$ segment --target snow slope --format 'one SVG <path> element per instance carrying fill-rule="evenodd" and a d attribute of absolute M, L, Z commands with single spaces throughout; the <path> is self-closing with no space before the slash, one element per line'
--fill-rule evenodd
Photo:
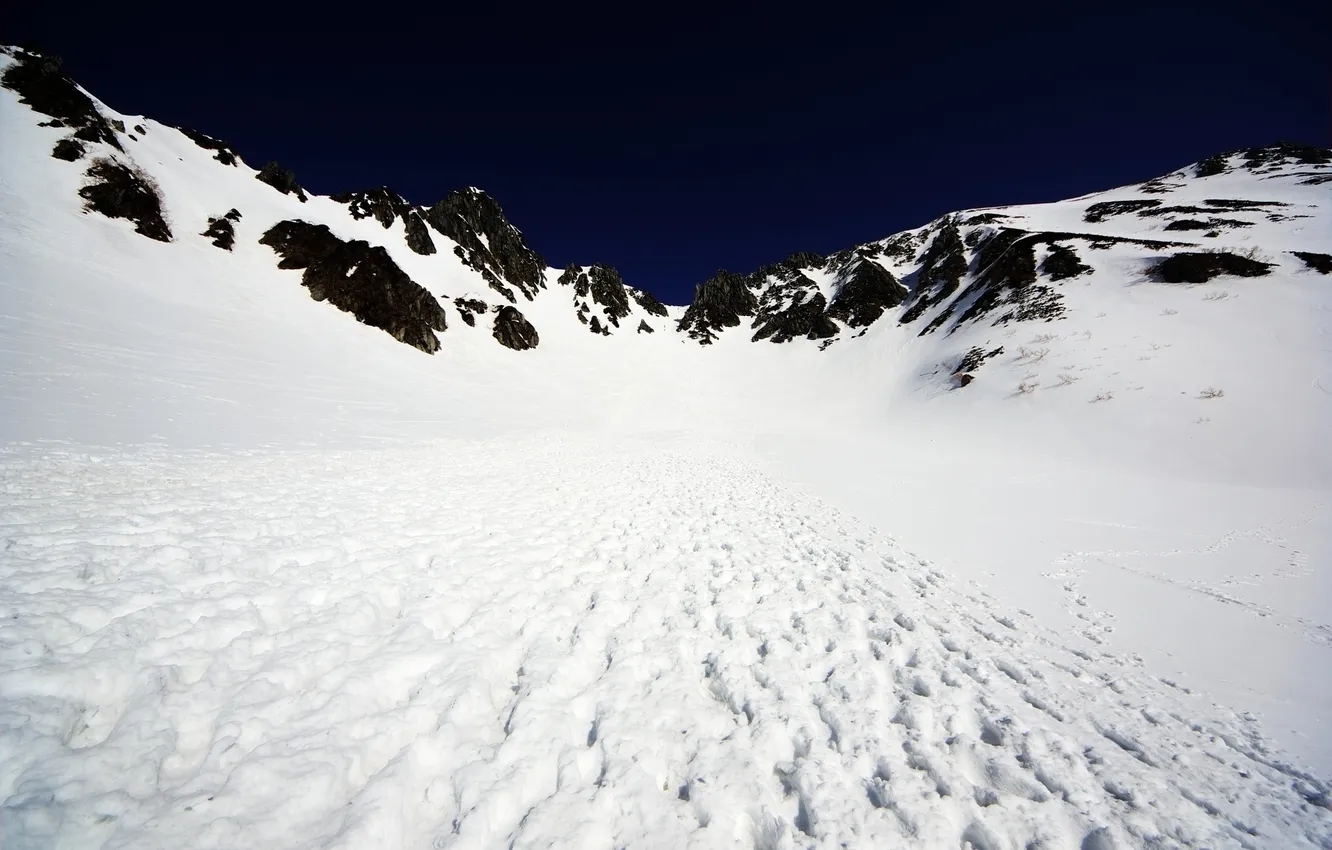
<path fill-rule="evenodd" d="M 84 212 L 78 194 L 87 162 L 57 162 L 48 153 L 64 134 L 0 87 L 0 488 L 0 846 L 132 846 L 765 846 L 1331 846 L 1332 508 L 1332 402 L 1328 331 L 1332 282 L 1288 252 L 1329 250 L 1328 187 L 1298 163 L 1173 176 L 1063 203 L 960 213 L 881 242 L 873 261 L 917 295 L 921 258 L 947 221 L 1005 215 L 960 227 L 961 238 L 1009 228 L 1257 249 L 1274 267 L 1266 277 L 1164 285 L 1146 269 L 1178 249 L 1063 238 L 1093 272 L 1049 284 L 1067 308 L 1056 322 L 931 321 L 976 300 L 984 274 L 972 245 L 958 291 L 903 325 L 909 300 L 864 327 L 836 320 L 833 338 L 756 343 L 749 315 L 704 347 L 636 300 L 607 336 L 577 319 L 584 300 L 547 268 L 542 289 L 513 303 L 541 334 L 536 349 L 512 352 L 492 339 L 489 317 L 504 298 L 434 230 L 435 255 L 410 250 L 400 220 L 387 228 L 326 197 L 284 195 L 165 125 L 97 106 L 131 130 L 123 155 L 160 185 L 174 241 L 147 240 L 130 223 Z M 293 217 L 378 246 L 442 303 L 449 322 L 432 357 L 311 297 L 258 237 Z M 1164 227 L 1191 214 L 1086 216 L 1092 203 L 1129 199 L 1199 207 L 1209 198 L 1283 202 L 1280 213 L 1235 211 L 1215 238 Z M 231 253 L 196 234 L 230 207 L 242 212 Z M 846 286 L 837 258 L 804 271 L 830 306 Z M 951 376 L 968 349 L 1002 347 L 962 391 Z M 467 325 L 457 298 L 481 298 L 491 311 Z"/>
<path fill-rule="evenodd" d="M 353 451 L 243 452 L 12 450 L 5 455 L 7 569 L 3 647 L 5 827 L 13 846 L 313 847 L 794 846 L 1085 847 L 1150 846 L 1324 846 L 1329 824 L 1325 786 L 1266 749 L 1251 720 L 1119 660 L 1068 649 L 1059 635 L 907 554 L 895 543 L 818 501 L 797 496 L 737 459 L 676 445 L 600 444 L 544 438 Z"/>

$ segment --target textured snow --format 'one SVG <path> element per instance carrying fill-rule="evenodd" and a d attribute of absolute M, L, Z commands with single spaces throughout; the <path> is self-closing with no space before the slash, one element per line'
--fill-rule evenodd
<path fill-rule="evenodd" d="M 1171 205 L 1218 197 L 1284 201 L 1311 218 L 1226 231 L 1206 245 L 1263 249 L 1277 268 L 1266 278 L 1166 287 L 1143 276 L 1161 252 L 1121 245 L 1077 252 L 1096 272 L 1064 283 L 1069 318 L 1049 325 L 975 326 L 921 338 L 886 318 L 835 346 L 750 344 L 748 327 L 727 330 L 707 349 L 667 330 L 681 309 L 638 335 L 639 307 L 610 338 L 588 333 L 550 271 L 547 290 L 517 305 L 542 334 L 539 349 L 512 353 L 490 339 L 489 315 L 466 327 L 451 303 L 461 295 L 502 302 L 436 232 L 437 255 L 412 254 L 401 235 L 318 195 L 301 205 L 154 121 L 125 154 L 160 183 L 177 241 L 161 245 L 79 207 L 82 168 L 48 156 L 60 135 L 0 88 L 0 642 L 0 846 L 19 848 L 657 846 L 1048 848 L 1332 846 L 1332 617 L 1332 374 L 1329 282 L 1281 250 L 1330 251 L 1329 187 L 1242 173 L 1173 180 L 1178 198 L 1129 187 L 1056 204 L 998 209 L 1019 227 L 1198 241 L 1131 214 L 1083 223 L 1090 202 L 1150 197 Z M 257 236 L 284 218 L 305 218 L 385 249 L 450 312 L 438 354 L 428 357 L 310 297 Z M 1006 347 L 962 393 L 946 377 L 970 345 Z M 197 233 L 231 206 L 241 210 L 235 253 L 221 252 Z"/>
<path fill-rule="evenodd" d="M 1326 788 L 1266 750 L 1249 720 L 1147 675 L 1125 659 L 1069 650 L 1058 635 L 912 556 L 878 532 L 720 452 L 656 445 L 603 447 L 570 440 L 435 443 L 405 450 L 217 453 L 12 449 L 3 456 L 5 576 L 0 606 L 4 823 L 16 847 L 76 836 L 80 846 L 302 847 L 855 846 L 1108 847 L 1130 844 L 1317 847 L 1327 834 Z"/>

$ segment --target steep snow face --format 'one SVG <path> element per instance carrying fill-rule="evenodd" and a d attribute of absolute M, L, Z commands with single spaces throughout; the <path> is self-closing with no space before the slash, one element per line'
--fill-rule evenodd
<path fill-rule="evenodd" d="M 596 840 L 783 846 L 891 843 L 991 846 L 1321 846 L 1329 832 L 1325 776 L 1332 776 L 1332 574 L 1332 295 L 1328 169 L 1322 153 L 1280 148 L 1228 154 L 1147 183 L 1053 204 L 966 211 L 826 258 L 802 253 L 752 274 L 719 274 L 690 307 L 664 307 L 605 271 L 551 269 L 478 189 L 425 209 L 385 189 L 321 198 L 275 167 L 264 182 L 225 142 L 114 111 L 77 89 L 56 87 L 62 127 L 0 87 L 0 443 L 4 443 L 0 684 L 3 819 L 36 843 L 241 842 L 340 846 L 375 833 L 439 846 Z M 281 254 L 260 241 L 288 221 L 322 234 Z M 132 193 L 88 172 L 98 157 L 120 165 Z M 870 530 L 848 536 L 854 518 L 895 534 L 918 558 Z"/>

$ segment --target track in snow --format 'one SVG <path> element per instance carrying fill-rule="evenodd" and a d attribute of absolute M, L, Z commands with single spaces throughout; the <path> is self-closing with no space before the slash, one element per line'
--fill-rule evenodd
<path fill-rule="evenodd" d="M 141 450 L 97 454 L 26 446 L 0 453 L 0 816 L 5 846 L 210 847 L 907 846 L 999 848 L 1156 846 L 1327 847 L 1332 837 L 1327 784 L 1268 754 L 1252 722 L 1142 673 L 1130 659 L 1075 652 L 1020 612 L 1005 611 L 825 505 L 778 486 L 741 461 L 697 450 L 516 439 L 376 451 L 207 454 Z"/>

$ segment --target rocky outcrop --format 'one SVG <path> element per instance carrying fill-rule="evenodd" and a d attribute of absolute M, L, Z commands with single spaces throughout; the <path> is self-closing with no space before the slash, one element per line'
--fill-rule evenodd
<path fill-rule="evenodd" d="M 78 192 L 85 202 L 85 209 L 112 218 L 122 218 L 134 222 L 136 232 L 158 241 L 171 242 L 172 234 L 163 214 L 161 192 L 151 177 L 141 170 L 108 158 L 100 157 L 92 163 L 85 175 L 89 182 Z"/>
<path fill-rule="evenodd" d="M 1171 256 L 1154 265 L 1148 272 L 1158 279 L 1170 283 L 1202 283 L 1222 275 L 1249 277 L 1263 276 L 1270 273 L 1273 265 L 1236 254 L 1220 251 L 1203 252 L 1182 252 Z"/>
<path fill-rule="evenodd" d="M 61 160 L 71 162 L 76 161 L 85 155 L 86 149 L 83 143 L 76 139 L 72 138 L 66 138 L 58 141 L 54 147 L 52 153 L 52 157 Z"/>
<path fill-rule="evenodd" d="M 1084 221 L 1091 223 L 1100 223 L 1109 218 L 1128 213 L 1138 213 L 1162 206 L 1162 201 L 1153 199 L 1129 199 L 1123 200 L 1099 202 L 1089 205 L 1084 212 Z"/>
<path fill-rule="evenodd" d="M 651 315 L 665 317 L 669 314 L 666 306 L 648 292 L 643 291 L 630 287 L 626 287 L 626 289 L 634 300 L 644 311 Z"/>
<path fill-rule="evenodd" d="M 954 370 L 954 374 L 975 372 L 984 362 L 1005 352 L 1003 346 L 999 346 L 987 352 L 978 346 L 973 346 L 963 356 Z"/>
<path fill-rule="evenodd" d="M 231 145 L 224 141 L 190 129 L 179 127 L 179 131 L 201 148 L 214 152 L 214 159 L 225 165 L 236 166 L 240 159 L 239 155 Z"/>
<path fill-rule="evenodd" d="M 618 327 L 620 319 L 627 317 L 631 311 L 627 289 L 618 272 L 612 267 L 599 264 L 589 266 L 569 265 L 557 280 L 561 286 L 571 286 L 574 290 L 574 302 L 578 316 L 593 333 L 610 334 L 609 328 L 603 327 L 596 316 L 587 317 L 591 311 L 590 304 L 597 304 L 611 326 Z"/>
<path fill-rule="evenodd" d="M 1009 308 L 995 319 L 994 325 L 1037 319 L 1050 320 L 1064 316 L 1063 298 L 1053 288 L 1036 284 L 1037 271 L 1035 245 L 1055 239 L 1060 234 L 1033 234 L 1013 228 L 1000 228 L 981 243 L 978 250 L 976 278 L 957 300 L 927 325 L 920 335 L 931 333 L 953 317 L 957 305 L 968 304 L 954 324 L 953 329 L 965 323 L 987 316 L 1004 307 Z"/>
<path fill-rule="evenodd" d="M 445 311 L 432 294 L 416 283 L 396 265 L 384 248 L 361 240 L 345 241 L 332 234 L 328 227 L 297 220 L 278 222 L 258 240 L 282 256 L 279 269 L 304 269 L 302 283 L 315 301 L 327 300 L 341 310 L 351 313 L 362 323 L 384 330 L 398 340 L 428 353 L 438 351 L 439 341 L 434 332 L 447 329 Z"/>
<path fill-rule="evenodd" d="M 1043 261 L 1040 270 L 1048 276 L 1053 281 L 1068 279 L 1091 273 L 1094 269 L 1082 262 L 1073 248 L 1053 242 L 1049 247 L 1047 255 Z"/>
<path fill-rule="evenodd" d="M 654 329 L 644 320 L 640 320 L 640 323 L 636 331 L 641 334 L 646 333 L 650 334 L 654 333 Z"/>
<path fill-rule="evenodd" d="M 539 289 L 544 288 L 545 260 L 526 244 L 520 231 L 507 221 L 497 201 L 478 189 L 470 188 L 451 193 L 426 211 L 425 218 L 433 228 L 456 243 L 455 253 L 467 265 L 477 271 L 490 286 L 511 302 L 515 301 L 514 288 L 530 301 Z"/>
<path fill-rule="evenodd" d="M 1294 165 L 1321 167 L 1332 166 L 1332 150 L 1286 141 L 1282 141 L 1273 145 L 1235 150 L 1214 155 L 1198 163 L 1194 173 L 1198 177 L 1214 176 L 1239 168 L 1260 174 L 1269 173 L 1283 166 Z"/>
<path fill-rule="evenodd" d="M 488 308 L 485 302 L 478 299 L 465 298 L 461 297 L 454 300 L 455 307 L 459 312 L 462 319 L 467 325 L 474 327 L 476 322 L 475 315 L 484 314 Z"/>
<path fill-rule="evenodd" d="M 1291 252 L 1304 263 L 1308 267 L 1324 275 L 1332 274 L 1332 255 L 1310 252 L 1295 251 Z"/>
<path fill-rule="evenodd" d="M 913 301 L 899 320 L 904 325 L 916 320 L 930 308 L 946 300 L 956 292 L 968 266 L 965 247 L 955 220 L 949 219 L 937 230 L 934 238 L 922 259 L 920 268 L 917 274 Z"/>
<path fill-rule="evenodd" d="M 902 303 L 908 291 L 893 275 L 877 263 L 867 258 L 858 258 L 841 270 L 838 279 L 839 289 L 827 312 L 829 317 L 837 319 L 854 328 L 866 327 L 879 319 L 887 308 L 896 307 Z"/>
<path fill-rule="evenodd" d="M 493 336 L 501 344 L 509 348 L 520 351 L 535 348 L 540 341 L 536 330 L 514 306 L 504 305 L 498 309 L 493 326 Z"/>
<path fill-rule="evenodd" d="M 359 220 L 372 216 L 387 230 L 396 220 L 401 219 L 404 224 L 406 243 L 416 254 L 429 255 L 436 253 L 436 248 L 420 210 L 386 186 L 370 190 L 335 194 L 330 198 L 339 203 L 347 204 L 352 217 Z"/>
<path fill-rule="evenodd" d="M 757 299 L 750 289 L 751 281 L 750 277 L 721 270 L 703 283 L 696 286 L 693 300 L 676 328 L 703 344 L 709 344 L 716 339 L 716 331 L 722 328 L 740 326 L 743 317 L 753 316 L 758 305 Z"/>
<path fill-rule="evenodd" d="M 84 142 L 103 142 L 118 150 L 123 150 L 112 123 L 100 112 L 92 99 L 69 77 L 63 73 L 62 59 L 55 56 L 49 56 L 16 47 L 11 54 L 15 61 L 0 76 L 0 84 L 18 94 L 21 102 L 32 109 L 53 119 L 47 126 L 64 127 L 74 130 L 73 137 Z"/>
<path fill-rule="evenodd" d="M 201 235 L 212 240 L 213 245 L 224 250 L 231 251 L 235 241 L 234 222 L 240 221 L 241 215 L 234 207 L 221 217 L 215 218 L 210 218 L 208 227 Z"/>
<path fill-rule="evenodd" d="M 269 161 L 256 175 L 256 179 L 271 186 L 283 194 L 293 194 L 303 203 L 307 201 L 307 196 L 297 182 L 294 172 L 288 169 L 284 169 L 280 164 L 274 161 Z"/>
<path fill-rule="evenodd" d="M 762 322 L 752 337 L 753 341 L 768 339 L 775 343 L 787 342 L 799 337 L 810 339 L 825 339 L 836 335 L 840 328 L 825 315 L 827 304 L 825 296 L 815 290 L 806 301 L 807 291 L 797 291 L 791 304 L 780 311 L 768 315 Z"/>

